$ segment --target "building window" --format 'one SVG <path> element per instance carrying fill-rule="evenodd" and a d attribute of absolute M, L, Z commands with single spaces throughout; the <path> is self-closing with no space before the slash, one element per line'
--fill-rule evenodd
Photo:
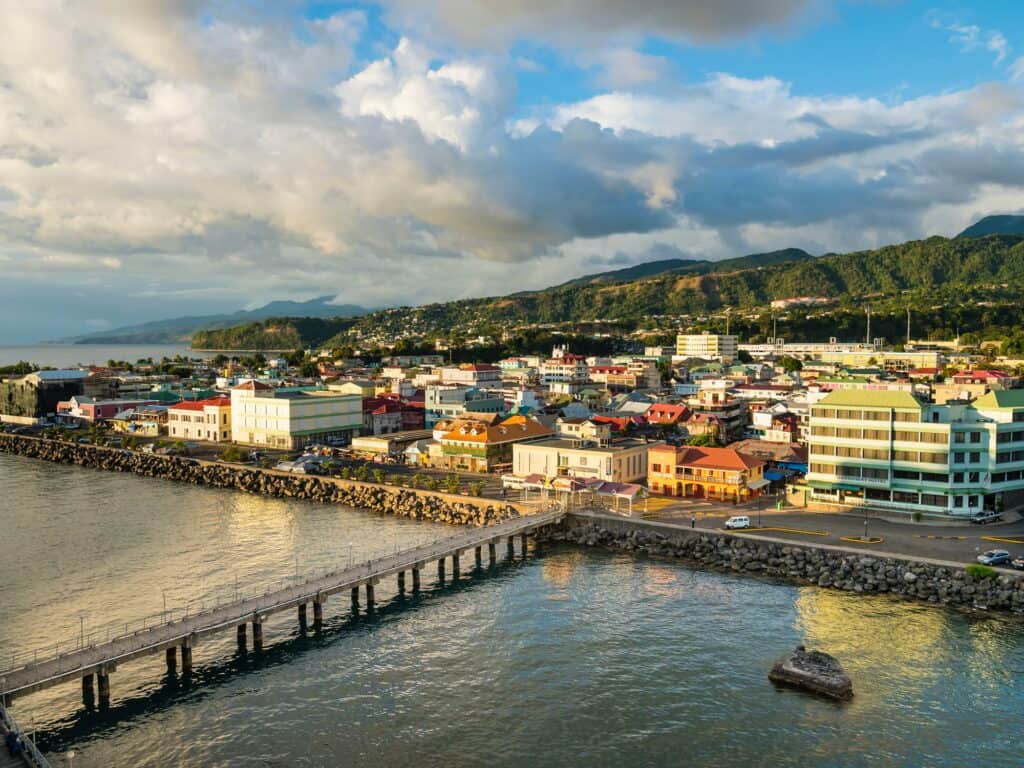
<path fill-rule="evenodd" d="M 955 496 L 953 501 L 954 507 L 958 508 L 962 508 L 964 505 L 964 496 Z"/>

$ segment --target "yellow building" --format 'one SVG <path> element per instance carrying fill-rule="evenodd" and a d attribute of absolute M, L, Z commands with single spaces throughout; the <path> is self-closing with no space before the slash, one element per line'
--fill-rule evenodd
<path fill-rule="evenodd" d="M 758 497 L 769 483 L 763 475 L 766 462 L 728 448 L 661 445 L 648 449 L 648 485 L 651 493 L 670 496 L 704 498 L 725 501 L 745 501 Z"/>

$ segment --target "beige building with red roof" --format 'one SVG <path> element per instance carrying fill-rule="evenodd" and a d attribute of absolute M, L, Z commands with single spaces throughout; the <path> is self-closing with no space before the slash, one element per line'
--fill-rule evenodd
<path fill-rule="evenodd" d="M 213 442 L 230 442 L 232 430 L 231 411 L 231 398 L 225 394 L 211 399 L 183 402 L 169 408 L 167 412 L 168 435 L 173 439 L 186 440 L 197 440 Z"/>
<path fill-rule="evenodd" d="M 651 493 L 671 496 L 705 498 L 724 501 L 746 501 L 757 497 L 770 482 L 763 477 L 766 462 L 729 448 L 688 446 L 658 445 L 648 450 L 648 485 Z"/>

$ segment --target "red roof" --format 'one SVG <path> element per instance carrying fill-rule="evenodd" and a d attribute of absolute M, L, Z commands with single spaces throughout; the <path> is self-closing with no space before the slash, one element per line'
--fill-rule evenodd
<path fill-rule="evenodd" d="M 688 407 L 681 404 L 653 404 L 644 415 L 649 424 L 673 424 L 685 419 L 689 413 Z"/>
<path fill-rule="evenodd" d="M 677 446 L 666 445 L 651 448 L 650 452 L 673 452 L 676 466 L 684 466 L 701 467 L 715 469 L 740 470 L 764 466 L 766 462 L 754 457 L 740 453 L 730 448 L 723 448 L 688 446 Z"/>
<path fill-rule="evenodd" d="M 173 406 L 168 410 L 181 411 L 203 411 L 205 407 L 230 407 L 231 403 L 230 397 L 224 395 L 203 400 L 193 401 L 184 401 Z"/>
<path fill-rule="evenodd" d="M 962 371 L 953 375 L 954 380 L 963 378 L 976 379 L 999 379 L 1008 378 L 1008 374 L 1004 372 L 996 370 L 977 370 L 975 371 Z"/>

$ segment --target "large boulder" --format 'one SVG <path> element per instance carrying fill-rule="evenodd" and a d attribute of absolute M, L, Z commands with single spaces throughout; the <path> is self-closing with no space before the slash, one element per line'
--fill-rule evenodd
<path fill-rule="evenodd" d="M 793 686 L 838 700 L 847 700 L 853 697 L 852 681 L 838 661 L 830 655 L 819 651 L 808 651 L 801 645 L 779 659 L 769 673 L 769 679 L 774 683 Z"/>

